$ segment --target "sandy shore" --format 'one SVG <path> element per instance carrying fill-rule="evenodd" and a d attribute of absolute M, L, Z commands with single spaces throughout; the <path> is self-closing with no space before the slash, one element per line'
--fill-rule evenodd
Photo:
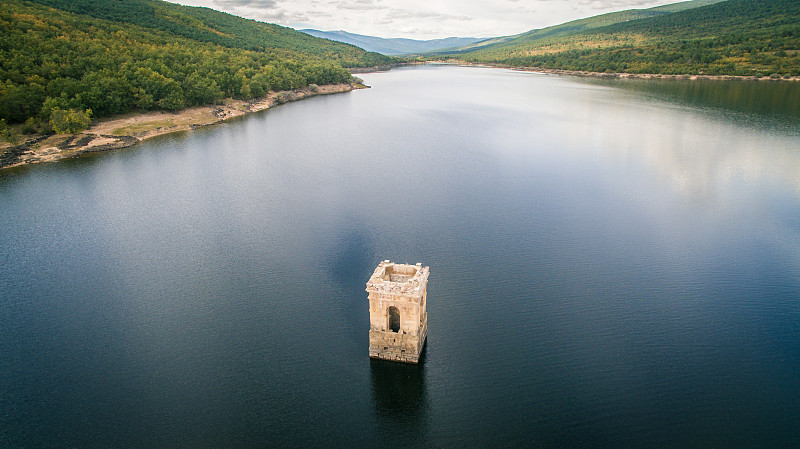
<path fill-rule="evenodd" d="M 212 125 L 233 118 L 271 108 L 287 102 L 296 101 L 313 96 L 349 92 L 355 89 L 365 87 L 355 84 L 320 85 L 317 89 L 307 88 L 289 91 L 274 92 L 263 98 L 249 101 L 228 99 L 221 105 L 195 107 L 176 112 L 157 111 L 142 113 L 132 113 L 98 120 L 85 131 L 72 135 L 33 136 L 16 145 L 3 144 L 0 148 L 0 169 L 44 162 L 51 162 L 88 153 L 108 151 L 130 147 L 146 139 L 170 133 L 191 130 L 199 127 Z"/>

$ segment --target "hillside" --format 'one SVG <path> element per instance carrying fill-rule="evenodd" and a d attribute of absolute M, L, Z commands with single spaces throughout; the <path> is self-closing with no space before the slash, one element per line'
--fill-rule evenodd
<path fill-rule="evenodd" d="M 399 38 L 383 38 L 350 33 L 343 31 L 322 31 L 310 29 L 303 29 L 302 32 L 318 37 L 351 44 L 366 50 L 387 55 L 400 55 L 419 54 L 452 49 L 474 44 L 486 40 L 481 38 L 465 38 L 453 37 L 440 39 L 422 40 Z"/>
<path fill-rule="evenodd" d="M 614 12 L 568 22 L 540 29 L 536 29 L 513 36 L 495 38 L 459 48 L 457 52 L 471 51 L 490 48 L 494 49 L 530 43 L 548 38 L 560 37 L 577 34 L 589 30 L 600 28 L 619 23 L 633 21 L 645 18 L 654 17 L 717 3 L 725 0 L 691 0 L 647 9 L 636 9 Z"/>
<path fill-rule="evenodd" d="M 699 74 L 757 76 L 800 76 L 800 2 L 793 0 L 728 0 L 686 9 L 699 3 L 691 2 L 646 10 L 623 11 L 525 33 L 506 41 L 483 47 L 453 52 L 451 56 L 468 62 L 501 64 L 513 66 L 582 71 L 675 74 Z"/>
<path fill-rule="evenodd" d="M 370 55 L 361 49 L 339 43 L 314 38 L 290 28 L 243 18 L 204 7 L 190 7 L 158 0 L 31 0 L 29 1 L 61 10 L 119 23 L 131 24 L 191 39 L 196 41 L 216 44 L 224 47 L 258 51 L 286 50 L 335 60 L 345 67 L 363 67 L 386 63 L 386 59 L 375 55 Z"/>
<path fill-rule="evenodd" d="M 40 0 L 36 1 L 4 0 L 0 15 L 0 118 L 8 122 L 26 122 L 25 131 L 48 130 L 53 119 L 86 120 L 88 115 L 101 117 L 135 110 L 175 110 L 194 105 L 212 104 L 228 97 L 247 99 L 264 96 L 268 91 L 292 89 L 308 85 L 350 82 L 352 76 L 344 67 L 365 67 L 391 63 L 394 59 L 345 44 L 316 38 L 287 28 L 244 19 L 205 8 L 186 7 L 157 0 Z"/>

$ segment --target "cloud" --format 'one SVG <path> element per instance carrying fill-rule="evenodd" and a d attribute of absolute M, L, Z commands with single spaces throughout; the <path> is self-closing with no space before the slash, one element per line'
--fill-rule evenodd
<path fill-rule="evenodd" d="M 258 20 L 270 23 L 286 24 L 311 23 L 310 15 L 326 18 L 331 14 L 323 12 L 310 13 L 293 11 L 289 11 L 282 9 L 276 9 L 278 10 L 263 11 L 253 16 Z"/>
<path fill-rule="evenodd" d="M 331 2 L 332 6 L 339 10 L 368 11 L 385 10 L 390 8 L 388 6 L 377 4 L 380 2 L 369 0 L 360 0 L 356 1 L 345 1 Z"/>
<path fill-rule="evenodd" d="M 653 6 L 656 2 L 652 0 L 582 0 L 577 3 L 582 6 L 588 7 L 594 10 L 606 10 L 610 9 L 617 10 L 636 8 L 649 7 Z"/>
<path fill-rule="evenodd" d="M 306 11 L 307 16 L 317 18 L 333 18 L 335 17 L 334 13 L 327 11 L 316 10 Z"/>
<path fill-rule="evenodd" d="M 259 13 L 255 18 L 261 21 L 272 23 L 281 23 L 285 22 L 289 20 L 289 16 L 286 10 L 276 10 L 275 11 Z"/>
<path fill-rule="evenodd" d="M 459 15 L 454 15 L 430 11 L 416 11 L 397 9 L 392 9 L 385 17 L 377 23 L 387 24 L 415 20 L 448 21 L 456 20 L 459 21 L 470 21 L 475 19 L 471 16 Z"/>
<path fill-rule="evenodd" d="M 361 34 L 385 37 L 405 37 L 421 39 L 460 36 L 488 37 L 510 35 L 616 10 L 650 7 L 670 3 L 678 0 L 170 0 L 197 6 L 208 6 L 246 17 L 296 28 L 310 28 L 326 30 L 338 29 Z"/>
<path fill-rule="evenodd" d="M 278 0 L 213 0 L 213 3 L 223 8 L 233 8 L 244 7 L 256 9 L 271 9 L 277 7 Z"/>

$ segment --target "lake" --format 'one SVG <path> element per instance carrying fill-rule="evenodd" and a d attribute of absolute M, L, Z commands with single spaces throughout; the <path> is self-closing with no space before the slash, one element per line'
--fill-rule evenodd
<path fill-rule="evenodd" d="M 129 150 L 0 172 L 0 445 L 5 448 L 519 447 L 544 448 L 705 448 L 800 447 L 800 142 L 799 83 L 596 80 L 495 69 L 429 65 L 361 75 L 372 88 L 289 104 L 222 125 L 150 140 Z M 368 303 L 364 285 L 379 261 L 430 265 L 427 345 L 419 366 L 368 359 Z"/>

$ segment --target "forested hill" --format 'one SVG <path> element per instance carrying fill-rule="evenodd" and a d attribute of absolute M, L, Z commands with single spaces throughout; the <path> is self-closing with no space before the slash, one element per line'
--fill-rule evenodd
<path fill-rule="evenodd" d="M 308 34 L 274 24 L 265 23 L 243 18 L 204 7 L 190 7 L 158 0 L 30 0 L 30 1 L 65 11 L 111 21 L 136 25 L 203 42 L 213 43 L 224 47 L 258 51 L 282 49 L 334 59 L 345 67 L 362 67 L 385 63 L 385 59 L 376 54 L 369 54 L 360 49 L 325 40 L 310 38 Z"/>
<path fill-rule="evenodd" d="M 663 14 L 635 18 L 597 27 L 563 32 L 542 33 L 541 29 L 485 48 L 469 49 L 452 56 L 471 62 L 506 64 L 512 66 L 599 72 L 657 73 L 662 74 L 697 74 L 783 77 L 800 75 L 800 0 L 727 0 L 705 6 Z M 560 32 L 559 27 L 551 27 Z"/>
<path fill-rule="evenodd" d="M 645 9 L 636 9 L 613 12 L 587 18 L 575 20 L 561 24 L 533 30 L 514 36 L 510 36 L 491 39 L 476 44 L 462 47 L 459 51 L 473 51 L 480 48 L 491 47 L 495 49 L 502 47 L 517 46 L 543 39 L 567 36 L 620 23 L 633 21 L 645 18 L 655 17 L 717 3 L 725 0 L 691 0 Z"/>
<path fill-rule="evenodd" d="M 54 111 L 90 112 L 95 118 L 134 110 L 165 109 L 174 110 L 189 106 L 214 103 L 226 97 L 245 99 L 263 96 L 269 91 L 291 89 L 313 84 L 349 82 L 352 77 L 344 67 L 368 67 L 395 62 L 393 58 L 369 52 L 351 45 L 316 38 L 291 29 L 241 18 L 206 8 L 185 7 L 158 0 L 3 0 L 0 10 L 0 118 L 9 122 L 26 122 L 26 129 L 47 128 Z"/>

